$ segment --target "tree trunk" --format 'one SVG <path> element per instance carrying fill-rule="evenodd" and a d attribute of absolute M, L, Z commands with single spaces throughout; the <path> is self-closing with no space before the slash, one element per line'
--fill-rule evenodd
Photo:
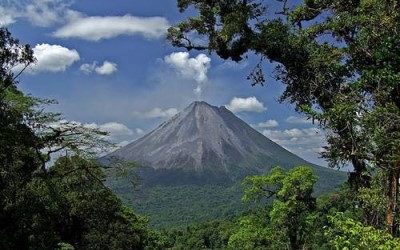
<path fill-rule="evenodd" d="M 350 173 L 350 175 L 348 181 L 351 187 L 357 192 L 359 188 L 364 187 L 370 187 L 371 178 L 367 172 L 367 169 L 364 162 L 358 159 L 357 157 L 353 156 L 351 159 L 352 164 L 354 168 L 354 171 Z"/>
<path fill-rule="evenodd" d="M 395 168 L 390 170 L 388 176 L 388 188 L 387 193 L 388 201 L 385 218 L 387 230 L 391 235 L 395 236 L 397 233 L 397 223 L 395 218 L 397 214 L 397 204 L 398 200 L 399 184 L 400 166 L 400 162 L 397 162 Z"/>
<path fill-rule="evenodd" d="M 300 248 L 300 244 L 299 244 L 296 230 L 294 230 L 291 232 L 289 232 L 289 239 L 291 248 L 289 249 L 294 250 L 299 250 Z M 292 232 L 294 231 L 294 233 Z"/>

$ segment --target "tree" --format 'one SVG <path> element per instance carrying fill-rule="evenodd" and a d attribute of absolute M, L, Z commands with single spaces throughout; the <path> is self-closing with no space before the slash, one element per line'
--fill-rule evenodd
<path fill-rule="evenodd" d="M 269 226 L 269 218 L 266 218 L 265 214 L 254 213 L 240 218 L 239 227 L 229 238 L 227 249 L 241 249 L 245 250 L 262 249 L 270 248 L 271 249 L 283 249 L 287 248 L 287 245 L 285 239 L 277 239 L 273 231 L 272 227 Z"/>
<path fill-rule="evenodd" d="M 258 238 L 258 241 L 266 242 L 276 248 L 280 243 L 280 249 L 286 241 L 290 249 L 304 249 L 310 236 L 310 231 L 314 218 L 313 213 L 316 209 L 316 200 L 312 195 L 314 185 L 317 179 L 315 175 L 309 167 L 301 166 L 291 169 L 286 173 L 280 168 L 273 168 L 269 174 L 262 176 L 255 176 L 247 177 L 244 182 L 246 186 L 245 193 L 243 199 L 247 201 L 252 200 L 261 200 L 276 197 L 272 204 L 272 208 L 269 213 L 269 228 L 265 229 L 259 227 L 260 223 L 252 223 L 247 220 L 242 221 L 242 226 L 245 226 L 245 230 L 239 230 L 239 234 L 247 237 L 240 237 L 242 242 L 248 238 L 252 241 L 251 239 Z M 233 234 L 230 239 L 230 245 L 237 245 L 238 235 Z M 249 246 L 255 242 L 245 242 L 244 246 Z M 262 235 L 269 237 L 263 239 L 258 237 Z M 252 247 L 246 247 L 247 250 Z"/>
<path fill-rule="evenodd" d="M 329 220 L 330 224 L 327 229 L 325 234 L 329 240 L 329 244 L 331 248 L 338 249 L 380 249 L 385 250 L 400 249 L 400 242 L 398 238 L 393 238 L 391 235 L 384 231 L 375 229 L 374 227 L 369 226 L 365 226 L 361 223 L 349 218 L 346 218 L 343 213 L 338 213 L 332 216 L 329 216 Z"/>
<path fill-rule="evenodd" d="M 400 100 L 399 62 L 400 48 L 397 43 L 399 39 L 400 6 L 398 1 L 358 0 L 347 1 L 339 0 L 306 0 L 296 6 L 290 6 L 287 0 L 278 1 L 283 5 L 280 11 L 274 11 L 274 1 L 269 1 L 270 6 L 266 6 L 265 1 L 241 0 L 224 1 L 178 0 L 178 6 L 181 12 L 192 6 L 198 11 L 197 17 L 191 17 L 168 30 L 168 38 L 174 46 L 190 49 L 213 51 L 223 59 L 242 60 L 246 53 L 253 52 L 261 57 L 261 60 L 249 77 L 257 84 L 264 84 L 261 61 L 271 60 L 276 66 L 276 79 L 285 84 L 286 88 L 280 100 L 294 104 L 296 110 L 305 114 L 327 131 L 328 146 L 323 154 L 333 166 L 349 163 L 353 165 L 354 171 L 350 174 L 349 181 L 355 191 L 362 187 L 369 187 L 371 179 L 371 170 L 378 168 L 385 172 L 387 196 L 386 223 L 387 230 L 394 234 L 396 227 L 398 184 L 400 169 Z M 203 44 L 196 44 L 191 40 L 207 41 Z M 192 39 L 196 34 L 207 39 Z"/>
<path fill-rule="evenodd" d="M 104 186 L 102 170 L 99 166 L 85 157 L 110 144 L 104 138 L 105 133 L 95 128 L 81 124 L 62 120 L 60 114 L 45 112 L 43 106 L 54 102 L 38 99 L 24 94 L 17 89 L 18 77 L 35 59 L 29 45 L 20 45 L 7 29 L 0 27 L 0 222 L 0 249 L 70 249 L 74 247 L 81 249 L 143 249 L 146 244 L 157 249 L 158 245 L 154 243 L 156 236 L 152 236 L 147 227 L 147 221 L 121 205 L 121 201 Z M 53 168 L 47 165 L 51 154 L 66 149 L 74 156 L 59 159 Z M 15 69 L 22 66 L 22 70 L 15 73 Z"/>
<path fill-rule="evenodd" d="M 49 174 L 51 178 L 46 180 L 46 184 L 54 190 L 46 194 L 50 198 L 45 204 L 47 208 L 53 204 L 59 209 L 59 213 L 53 219 L 55 226 L 51 228 L 58 233 L 59 239 L 63 242 L 69 243 L 77 249 L 144 249 L 145 245 L 149 244 L 147 234 L 148 236 L 147 220 L 137 215 L 127 207 L 123 206 L 120 200 L 103 184 L 104 174 L 102 169 L 99 165 L 92 161 L 77 156 L 59 158 L 54 166 L 50 169 Z M 40 188 L 35 188 L 31 191 L 36 192 Z M 42 197 L 46 195 L 41 194 L 37 194 Z"/>
<path fill-rule="evenodd" d="M 226 249 L 229 237 L 236 228 L 236 224 L 232 222 L 232 218 L 226 218 L 223 220 L 219 220 L 208 222 L 196 224 L 189 226 L 184 229 L 174 229 L 170 231 L 164 233 L 168 236 L 169 242 L 167 249 Z"/>
<path fill-rule="evenodd" d="M 9 249 L 18 248 L 16 244 L 16 240 L 23 229 L 18 227 L 18 224 L 21 220 L 17 211 L 23 211 L 23 207 L 20 206 L 19 200 L 20 192 L 24 189 L 31 179 L 38 167 L 39 161 L 35 149 L 37 139 L 34 133 L 24 122 L 24 115 L 30 108 L 33 100 L 23 95 L 16 88 L 17 81 L 11 69 L 18 64 L 28 65 L 34 61 L 33 54 L 29 46 L 23 46 L 19 45 L 18 40 L 14 39 L 6 29 L 0 28 L 0 165 L 1 169 L 0 174 L 0 219 L 1 223 L 0 232 L 2 236 L 0 240 L 0 248 L 5 249 Z M 23 244 L 24 239 L 20 238 L 21 244 Z"/>

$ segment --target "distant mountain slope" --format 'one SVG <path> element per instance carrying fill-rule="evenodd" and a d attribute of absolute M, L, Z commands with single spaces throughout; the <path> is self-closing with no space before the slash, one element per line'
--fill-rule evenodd
<path fill-rule="evenodd" d="M 152 225 L 160 227 L 175 227 L 184 226 L 191 222 L 199 222 L 233 215 L 249 208 L 246 204 L 241 203 L 242 192 L 240 182 L 247 175 L 265 173 L 273 167 L 278 165 L 286 169 L 299 165 L 308 165 L 312 167 L 319 178 L 315 188 L 317 193 L 331 191 L 346 180 L 345 173 L 312 164 L 304 160 L 275 143 L 251 127 L 224 107 L 216 107 L 203 102 L 194 102 L 181 112 L 162 124 L 154 130 L 136 141 L 104 157 L 102 161 L 109 164 L 112 159 L 119 159 L 136 162 L 142 167 L 137 170 L 129 171 L 126 179 L 114 178 L 118 175 L 112 167 L 107 170 L 108 176 L 107 184 L 128 204 L 132 206 L 139 212 L 149 216 Z M 135 174 L 139 174 L 141 187 L 139 190 L 134 190 L 129 181 Z"/>
<path fill-rule="evenodd" d="M 262 173 L 274 166 L 278 165 L 285 168 L 290 168 L 294 166 L 304 164 L 312 166 L 320 177 L 343 180 L 343 173 L 311 164 L 283 148 L 257 131 L 224 107 L 218 107 L 212 106 L 205 102 L 192 102 L 187 108 L 140 139 L 112 153 L 107 157 L 114 157 L 137 162 L 144 166 L 149 168 L 148 178 L 152 178 L 157 181 L 156 176 L 161 175 L 180 174 L 181 180 L 191 176 L 200 176 L 204 174 L 222 179 L 235 179 L 249 173 Z M 174 178 L 169 175 L 167 179 Z"/>

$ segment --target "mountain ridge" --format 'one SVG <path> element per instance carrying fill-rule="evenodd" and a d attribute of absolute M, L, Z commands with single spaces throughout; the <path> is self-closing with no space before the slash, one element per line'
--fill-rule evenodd
<path fill-rule="evenodd" d="M 285 149 L 263 135 L 235 115 L 224 106 L 219 107 L 213 106 L 203 101 L 197 101 L 192 103 L 182 111 L 160 125 L 149 133 L 135 141 L 115 151 L 108 156 L 130 161 L 138 162 L 142 166 L 147 168 L 151 173 L 143 174 L 157 182 L 157 178 L 152 177 L 162 174 L 159 179 L 168 171 L 177 173 L 182 172 L 197 175 L 205 174 L 209 176 L 216 175 L 220 178 L 233 180 L 243 177 L 248 174 L 257 174 L 262 173 L 278 165 L 286 169 L 299 165 L 311 165 L 318 175 L 324 175 L 330 172 L 334 178 L 337 171 L 310 163 Z"/>

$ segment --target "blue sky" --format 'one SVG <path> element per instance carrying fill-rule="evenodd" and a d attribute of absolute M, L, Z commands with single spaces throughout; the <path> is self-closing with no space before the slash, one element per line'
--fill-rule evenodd
<path fill-rule="evenodd" d="M 314 163 L 325 165 L 324 161 L 317 157 L 323 143 L 323 134 L 309 122 L 293 111 L 293 107 L 288 104 L 280 104 L 276 101 L 283 90 L 283 85 L 273 79 L 273 65 L 266 65 L 267 85 L 253 87 L 246 77 L 259 60 L 253 55 L 239 64 L 223 61 L 213 54 L 193 51 L 189 53 L 182 49 L 172 48 L 165 39 L 164 32 L 167 27 L 185 18 L 189 13 L 179 13 L 174 0 L 127 1 L 123 0 L 87 0 L 73 1 L 51 0 L 0 0 L 0 25 L 7 26 L 15 37 L 19 38 L 21 42 L 32 44 L 38 61 L 20 77 L 20 89 L 37 97 L 56 99 L 59 103 L 49 109 L 63 113 L 64 119 L 94 124 L 101 128 L 110 132 L 111 140 L 122 145 L 138 138 L 195 100 L 201 99 L 217 106 L 225 105 L 240 117 L 271 139 L 293 152 Z"/>

